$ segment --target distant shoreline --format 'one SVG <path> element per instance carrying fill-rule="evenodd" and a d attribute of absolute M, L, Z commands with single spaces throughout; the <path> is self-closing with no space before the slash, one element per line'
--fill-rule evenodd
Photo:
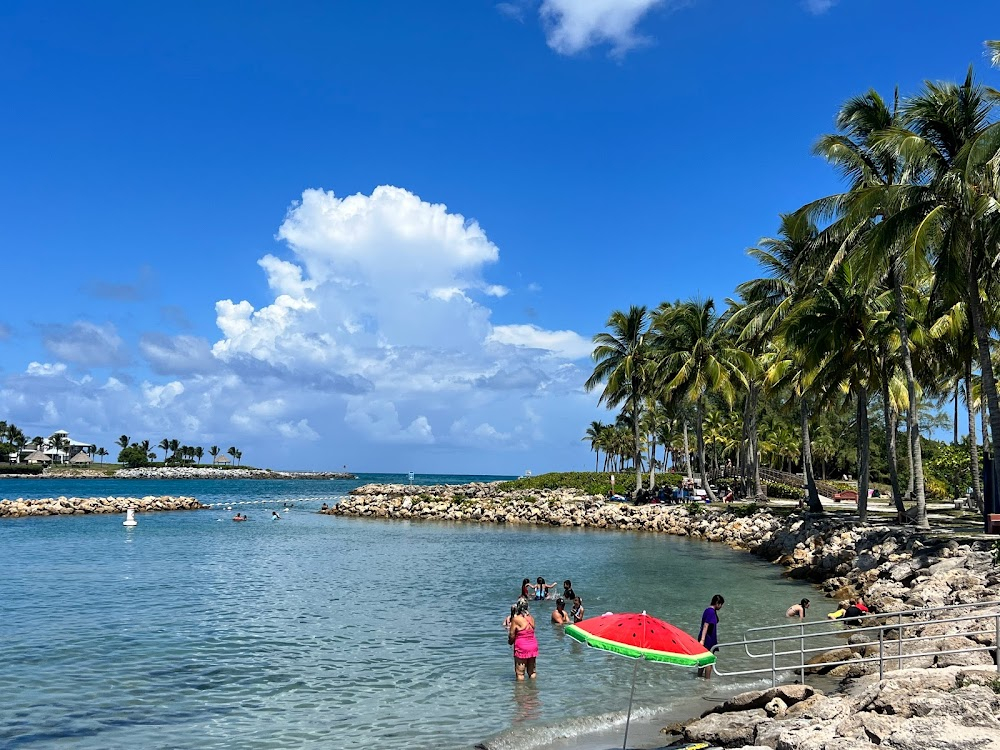
<path fill-rule="evenodd" d="M 335 479 L 352 480 L 357 479 L 356 475 L 344 472 L 325 472 L 279 471 L 265 469 L 219 468 L 191 466 L 184 467 L 141 467 L 133 469 L 118 469 L 111 473 L 94 469 L 76 469 L 69 471 L 52 469 L 40 474 L 0 474 L 0 480 L 9 479 L 54 480 L 139 479 L 185 480 L 192 479 L 215 479 L 326 480 Z"/>

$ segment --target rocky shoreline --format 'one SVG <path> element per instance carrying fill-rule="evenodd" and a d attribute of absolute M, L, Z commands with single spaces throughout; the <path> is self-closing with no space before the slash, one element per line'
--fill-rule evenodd
<path fill-rule="evenodd" d="M 953 533 L 918 531 L 910 527 L 857 524 L 854 520 L 802 513 L 780 518 L 767 509 L 695 506 L 629 505 L 571 490 L 535 490 L 501 491 L 496 484 L 474 484 L 459 486 L 366 485 L 323 513 L 340 516 L 601 528 L 665 533 L 727 544 L 784 566 L 790 575 L 813 581 L 838 600 L 862 594 L 873 611 L 885 613 L 932 607 L 1000 601 L 1000 574 L 989 548 L 992 541 L 974 533 L 958 539 Z M 984 609 L 982 620 L 961 624 L 924 621 L 907 626 L 907 634 L 928 639 L 916 645 L 903 644 L 902 655 L 932 652 L 930 656 L 911 656 L 888 664 L 885 679 L 879 680 L 877 663 L 831 665 L 827 662 L 858 661 L 874 647 L 861 633 L 852 636 L 847 646 L 818 656 L 809 671 L 845 678 L 843 691 L 829 696 L 800 685 L 743 694 L 693 720 L 668 729 L 690 741 L 746 750 L 869 750 L 876 746 L 906 750 L 985 748 L 1000 750 L 1000 684 L 993 650 L 947 653 L 967 648 L 996 647 L 996 624 L 1000 607 Z"/>
<path fill-rule="evenodd" d="M 15 518 L 58 515 L 108 514 L 124 514 L 130 507 L 139 513 L 166 511 L 197 510 L 209 508 L 192 497 L 176 496 L 146 496 L 141 498 L 108 496 L 87 498 L 67 497 L 32 499 L 0 500 L 0 518 Z"/>

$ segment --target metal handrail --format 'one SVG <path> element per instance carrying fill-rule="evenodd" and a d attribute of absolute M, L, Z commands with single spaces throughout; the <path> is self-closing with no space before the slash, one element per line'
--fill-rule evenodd
<path fill-rule="evenodd" d="M 725 672 L 720 670 L 718 660 L 714 668 L 719 676 L 733 676 L 771 673 L 772 687 L 777 685 L 777 673 L 798 671 L 803 685 L 807 667 L 820 666 L 828 668 L 849 664 L 856 665 L 878 662 L 880 679 L 884 676 L 885 662 L 890 659 L 897 661 L 897 668 L 901 668 L 904 659 L 986 651 L 993 651 L 997 669 L 1000 673 L 1000 600 L 970 604 L 950 605 L 881 614 L 868 614 L 850 620 L 882 620 L 876 624 L 851 627 L 851 633 L 878 633 L 878 656 L 866 656 L 812 665 L 806 663 L 806 654 L 821 653 L 831 650 L 829 645 L 806 648 L 806 641 L 833 635 L 841 635 L 846 631 L 829 629 L 838 621 L 825 621 L 768 626 L 747 629 L 742 640 L 720 644 L 713 648 L 713 653 L 725 648 L 741 647 L 750 659 L 770 658 L 770 667 Z M 992 619 L 994 623 L 993 645 L 980 645 L 958 649 L 903 653 L 903 644 L 980 635 L 987 631 L 973 630 L 936 635 L 915 635 L 904 638 L 904 631 L 908 628 L 932 623 L 943 624 L 979 621 Z M 936 612 L 952 611 L 958 609 L 973 610 L 973 612 L 950 618 L 912 618 Z M 797 627 L 798 633 L 762 638 L 747 638 L 751 633 L 776 630 L 783 631 Z M 769 652 L 755 654 L 749 647 L 755 644 L 769 644 Z M 779 657 L 798 656 L 797 663 L 779 666 Z M 798 649 L 779 650 L 779 644 L 798 641 Z M 827 629 L 816 632 L 805 632 L 806 626 L 825 625 Z M 896 654 L 886 654 L 886 643 L 897 645 Z M 852 644 L 844 647 L 853 648 L 876 645 L 873 641 L 863 644 Z M 886 639 L 886 634 L 895 631 L 896 638 Z M 904 622 L 905 615 L 912 619 Z"/>

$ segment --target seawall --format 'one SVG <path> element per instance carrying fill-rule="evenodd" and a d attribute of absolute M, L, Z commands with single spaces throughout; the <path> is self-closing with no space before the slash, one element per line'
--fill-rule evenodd
<path fill-rule="evenodd" d="M 163 511 L 196 510 L 208 508 L 195 498 L 180 496 L 146 496 L 141 498 L 108 496 L 86 498 L 66 497 L 35 499 L 0 500 L 0 518 L 14 518 L 57 515 L 108 514 L 124 514 L 130 507 L 139 513 Z"/>

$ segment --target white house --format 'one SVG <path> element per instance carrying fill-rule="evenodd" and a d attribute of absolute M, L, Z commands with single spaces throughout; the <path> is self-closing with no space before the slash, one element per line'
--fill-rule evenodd
<path fill-rule="evenodd" d="M 93 444 L 70 439 L 68 431 L 58 430 L 53 433 L 51 437 L 44 439 L 41 447 L 30 444 L 23 447 L 19 452 L 10 454 L 11 463 L 71 463 L 78 464 L 93 462 Z"/>

